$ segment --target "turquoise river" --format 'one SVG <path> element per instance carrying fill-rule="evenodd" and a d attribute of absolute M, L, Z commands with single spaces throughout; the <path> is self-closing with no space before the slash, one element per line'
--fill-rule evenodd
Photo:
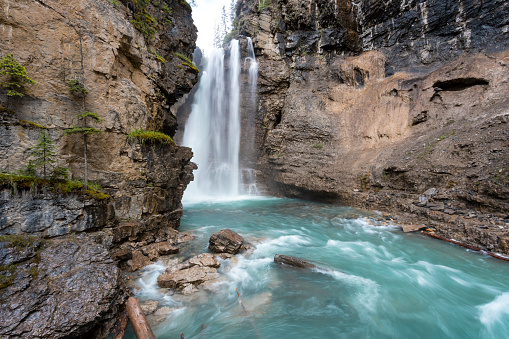
<path fill-rule="evenodd" d="M 180 230 L 194 235 L 195 239 L 185 244 L 179 255 L 182 260 L 207 251 L 208 239 L 212 233 L 228 228 L 242 235 L 252 249 L 229 260 L 221 260 L 221 281 L 191 296 L 185 296 L 157 287 L 156 279 L 174 257 L 168 257 L 144 269 L 134 282 L 135 294 L 142 301 L 157 300 L 160 307 L 168 307 L 172 312 L 148 316 L 157 338 L 180 338 L 180 332 L 187 338 L 276 338 L 280 339 L 323 338 L 509 338 L 509 263 L 416 233 L 404 234 L 397 225 L 382 223 L 376 214 L 343 207 L 286 199 L 260 198 L 256 199 L 222 202 L 186 204 Z M 305 270 L 279 266 L 273 262 L 274 254 L 284 254 L 312 260 L 326 270 Z M 248 313 L 240 305 L 237 290 Z M 130 329 L 127 338 L 135 338 Z"/>

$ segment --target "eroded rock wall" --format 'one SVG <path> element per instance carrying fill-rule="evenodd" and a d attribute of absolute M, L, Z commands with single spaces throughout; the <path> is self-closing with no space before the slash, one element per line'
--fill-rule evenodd
<path fill-rule="evenodd" d="M 70 167 L 73 179 L 84 179 L 83 140 L 81 135 L 64 135 L 62 130 L 81 124 L 76 115 L 82 112 L 82 100 L 69 91 L 68 81 L 81 75 L 82 50 L 85 85 L 88 91 L 85 102 L 87 111 L 98 113 L 103 121 L 96 125 L 104 133 L 88 136 L 88 165 L 89 179 L 98 182 L 112 198 L 108 208 L 107 229 L 100 237 L 104 244 L 111 245 L 113 229 L 125 222 L 136 220 L 140 222 L 142 230 L 153 230 L 162 227 L 178 227 L 182 211 L 180 202 L 184 189 L 192 178 L 191 149 L 174 145 L 144 144 L 127 141 L 127 134 L 136 129 L 160 131 L 173 136 L 177 127 L 176 118 L 170 111 L 170 107 L 197 82 L 197 75 L 175 52 L 190 58 L 195 48 L 196 30 L 191 17 L 191 7 L 184 1 L 153 1 L 146 10 L 161 23 L 154 37 L 150 39 L 133 26 L 133 3 L 123 1 L 1 0 L 0 6 L 0 48 L 2 55 L 11 54 L 24 66 L 37 84 L 29 87 L 26 95 L 21 98 L 10 98 L 0 92 L 0 113 L 2 117 L 0 127 L 0 170 L 12 172 L 20 169 L 28 163 L 29 147 L 36 145 L 41 129 L 23 121 L 29 121 L 46 128 L 57 145 L 61 165 Z M 56 234 L 72 232 L 76 226 L 72 222 L 63 224 Z M 2 224 L 2 233 L 14 233 L 20 230 L 19 223 L 11 228 Z M 4 200 L 1 207 L 16 209 L 15 203 Z M 81 225 L 79 229 L 95 229 L 99 225 Z M 42 230 L 43 235 L 55 234 Z M 87 219 L 82 214 L 80 223 Z M 79 201 L 85 206 L 90 203 Z M 68 202 L 72 205 L 72 196 Z"/>
<path fill-rule="evenodd" d="M 402 214 L 407 218 L 436 228 L 437 232 L 491 250 L 507 253 L 509 201 L 508 107 L 509 79 L 509 5 L 503 1 L 303 1 L 257 1 L 243 0 L 237 6 L 237 33 L 253 37 L 260 68 L 257 132 L 258 166 L 272 192 L 292 196 L 333 201 Z M 424 195 L 431 188 L 436 188 L 439 193 Z"/>

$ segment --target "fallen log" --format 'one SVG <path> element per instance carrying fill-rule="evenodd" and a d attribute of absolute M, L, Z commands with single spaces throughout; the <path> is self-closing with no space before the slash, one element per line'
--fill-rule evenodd
<path fill-rule="evenodd" d="M 128 316 L 127 310 L 124 310 L 119 317 L 117 321 L 114 326 L 111 336 L 112 339 L 123 339 L 125 334 L 126 329 L 129 321 Z"/>
<path fill-rule="evenodd" d="M 421 233 L 434 238 L 455 244 L 462 247 L 485 254 L 500 260 L 509 261 L 508 257 L 501 256 L 474 246 L 462 243 L 461 242 L 450 239 L 445 238 L 436 234 L 425 231 L 421 231 Z"/>
<path fill-rule="evenodd" d="M 290 256 L 276 254 L 274 258 L 274 262 L 281 265 L 285 265 L 303 268 L 311 268 L 324 269 L 316 265 L 302 259 Z"/>
<path fill-rule="evenodd" d="M 136 336 L 139 339 L 155 339 L 155 336 L 150 327 L 141 308 L 139 301 L 135 297 L 131 297 L 127 300 L 126 307 L 128 316 Z"/>

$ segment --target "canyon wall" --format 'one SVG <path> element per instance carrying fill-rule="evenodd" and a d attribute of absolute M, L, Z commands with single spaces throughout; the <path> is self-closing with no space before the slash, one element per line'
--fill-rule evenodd
<path fill-rule="evenodd" d="M 70 91 L 69 80 L 81 79 L 83 71 L 86 90 L 85 110 L 96 113 L 104 120 L 95 126 L 103 133 L 87 136 L 89 179 L 100 184 L 111 197 L 106 207 L 91 208 L 98 204 L 84 201 L 83 197 L 60 197 L 63 201 L 58 208 L 44 212 L 47 218 L 54 214 L 73 215 L 59 220 L 45 220 L 46 228 L 40 225 L 36 233 L 45 236 L 61 235 L 80 230 L 103 230 L 100 241 L 110 246 L 114 238 L 119 241 L 115 229 L 127 222 L 138 221 L 139 227 L 128 234 L 132 239 L 146 231 L 167 227 L 178 228 L 182 211 L 181 198 L 185 188 L 192 178 L 191 150 L 171 144 L 154 144 L 128 141 L 127 134 L 137 129 L 159 131 L 173 136 L 177 128 L 176 118 L 169 109 L 180 97 L 191 90 L 198 77 L 196 70 L 185 65 L 185 57 L 191 57 L 195 48 L 196 30 L 191 17 L 191 7 L 184 1 L 161 1 L 143 2 L 143 8 L 134 7 L 134 2 L 120 1 L 1 0 L 0 8 L 0 48 L 2 55 L 13 54 L 37 83 L 28 87 L 24 97 L 8 97 L 5 91 L 0 93 L 0 170 L 13 173 L 28 164 L 30 149 L 36 142 L 44 127 L 58 147 L 59 164 L 70 168 L 72 179 L 84 179 L 83 137 L 79 134 L 65 135 L 63 130 L 82 124 L 76 115 L 82 113 L 82 99 Z M 13 211 L 24 211 L 28 217 L 36 202 L 28 206 L 23 205 L 24 197 L 4 193 L 0 208 L 5 216 Z M 0 222 L 0 232 L 6 234 L 15 233 L 26 230 L 22 224 L 11 218 Z M 101 223 L 88 215 L 101 215 Z M 48 200 L 39 194 L 36 198 L 41 201 Z M 142 19 L 135 13 L 143 11 Z"/>
<path fill-rule="evenodd" d="M 169 109 L 198 81 L 198 71 L 189 61 L 195 48 L 196 30 L 191 17 L 191 8 L 185 0 L 138 1 L 117 0 L 0 0 L 0 59 L 11 53 L 37 83 L 27 87 L 24 97 L 10 97 L 5 89 L 0 90 L 0 263 L 0 337 L 105 338 L 118 318 L 130 293 L 124 285 L 119 267 L 135 270 L 147 265 L 161 254 L 175 253 L 179 249 L 171 245 L 180 241 L 177 229 L 182 213 L 181 198 L 186 187 L 193 177 L 192 150 L 172 143 L 159 143 L 144 139 L 128 140 L 128 134 L 137 129 L 161 132 L 173 137 L 177 128 L 176 116 Z M 64 130 L 83 125 L 78 116 L 84 111 L 96 113 L 103 121 L 92 125 L 103 133 L 87 135 L 88 177 L 107 194 L 71 188 L 76 184 L 52 182 L 45 187 L 12 179 L 29 163 L 31 150 L 44 130 L 55 141 L 59 166 L 69 167 L 72 180 L 84 179 L 84 137 L 80 134 L 65 135 Z M 84 84 L 87 91 L 84 104 L 81 95 L 71 92 L 70 80 Z"/>
<path fill-rule="evenodd" d="M 422 223 L 439 233 L 494 251 L 509 253 L 509 127 L 509 4 L 505 1 L 385 1 L 269 0 L 263 1 L 243 0 L 238 3 L 235 34 L 253 38 L 259 63 L 259 94 L 256 136 L 258 168 L 265 184 L 276 194 L 337 202 L 402 215 L 407 222 Z"/>

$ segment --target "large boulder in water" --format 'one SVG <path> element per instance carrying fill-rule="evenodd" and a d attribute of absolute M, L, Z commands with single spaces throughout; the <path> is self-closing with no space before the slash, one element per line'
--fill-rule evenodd
<path fill-rule="evenodd" d="M 228 229 L 224 229 L 219 232 L 215 233 L 210 237 L 209 242 L 209 250 L 216 253 L 227 253 L 236 254 L 240 249 L 243 243 L 244 239 L 239 235 L 233 231 Z"/>
<path fill-rule="evenodd" d="M 119 269 L 104 247 L 84 237 L 78 238 L 72 237 L 56 240 L 42 240 L 37 237 L 11 236 L 1 236 L 0 241 L 0 266 L 8 269 L 0 271 L 0 337 L 63 338 L 102 338 L 106 336 L 113 325 L 127 297 L 127 291 L 123 285 Z"/>
<path fill-rule="evenodd" d="M 185 262 L 168 268 L 164 273 L 159 276 L 157 281 L 159 286 L 168 288 L 179 289 L 185 294 L 197 291 L 195 287 L 209 281 L 216 280 L 219 276 L 216 268 L 220 268 L 220 261 L 212 254 L 208 253 L 204 253 L 191 258 Z"/>

